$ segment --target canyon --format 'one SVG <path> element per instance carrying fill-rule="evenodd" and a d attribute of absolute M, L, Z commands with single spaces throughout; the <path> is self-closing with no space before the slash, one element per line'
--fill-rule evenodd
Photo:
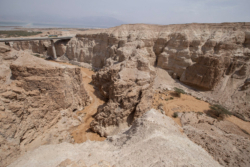
<path fill-rule="evenodd" d="M 249 85 L 250 73 L 250 23 L 194 24 L 177 25 L 157 25 L 137 24 L 123 25 L 107 29 L 92 29 L 76 33 L 75 37 L 70 40 L 55 40 L 55 47 L 58 58 L 54 61 L 47 61 L 52 54 L 52 49 L 48 41 L 36 41 L 14 42 L 9 45 L 0 44 L 1 67 L 0 78 L 1 85 L 0 90 L 1 166 L 95 166 L 165 166 L 249 166 L 250 136 L 250 89 Z M 211 104 L 221 104 L 234 115 L 221 120 L 209 117 L 206 114 Z M 182 88 L 186 93 L 177 98 L 174 94 L 174 87 Z M 173 118 L 173 113 L 178 113 L 177 118 Z M 146 156 L 142 153 L 150 152 Z M 47 156 L 41 157 L 48 152 Z M 45 32 L 43 36 L 49 33 Z"/>

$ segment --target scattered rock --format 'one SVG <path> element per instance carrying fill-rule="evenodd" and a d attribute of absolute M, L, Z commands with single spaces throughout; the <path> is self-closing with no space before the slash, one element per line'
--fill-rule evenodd
<path fill-rule="evenodd" d="M 152 166 L 193 166 L 198 167 L 202 166 L 206 167 L 217 166 L 221 166 L 203 149 L 189 140 L 188 138 L 179 131 L 179 126 L 170 118 L 161 114 L 153 109 L 150 110 L 141 117 L 134 121 L 133 125 L 126 131 L 117 135 L 110 137 L 103 142 L 88 141 L 81 144 L 62 143 L 57 145 L 44 145 L 33 151 L 28 152 L 16 161 L 11 164 L 10 167 L 32 167 L 30 166 L 43 167 L 48 166 L 53 167 L 59 165 L 57 164 L 64 165 L 73 164 L 79 162 L 79 160 L 86 163 L 86 166 L 108 167 L 113 166 L 143 166 L 147 167 Z"/>
<path fill-rule="evenodd" d="M 237 166 L 246 167 L 250 165 L 249 153 L 250 151 L 250 144 L 249 135 L 245 134 L 239 127 L 227 121 L 219 121 L 205 115 L 206 114 L 200 115 L 195 114 L 197 113 L 186 113 L 182 114 L 181 118 L 181 122 L 183 125 L 184 132 L 192 141 L 201 146 L 214 157 L 214 159 L 218 161 L 221 165 L 226 166 L 233 167 Z"/>

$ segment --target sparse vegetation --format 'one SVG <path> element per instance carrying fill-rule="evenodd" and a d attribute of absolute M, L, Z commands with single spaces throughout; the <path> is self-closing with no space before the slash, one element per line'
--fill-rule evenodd
<path fill-rule="evenodd" d="M 176 96 L 179 97 L 182 95 L 180 94 L 185 94 L 187 93 L 183 90 L 175 87 L 174 89 L 175 93 Z"/>
<path fill-rule="evenodd" d="M 210 105 L 210 109 L 207 113 L 207 115 L 212 117 L 215 118 L 219 119 L 223 119 L 228 116 L 232 115 L 233 114 L 222 106 L 218 104 L 216 104 L 211 106 Z"/>
<path fill-rule="evenodd" d="M 39 57 L 41 56 L 38 54 L 34 54 L 34 56 Z"/>
<path fill-rule="evenodd" d="M 239 113 L 234 113 L 233 115 L 238 118 L 244 121 L 247 121 L 243 115 Z"/>
<path fill-rule="evenodd" d="M 21 31 L 0 31 L 0 36 L 7 38 L 10 37 L 14 37 L 27 36 L 31 36 L 36 35 L 41 33 L 43 32 L 35 32 Z"/>
<path fill-rule="evenodd" d="M 203 112 L 197 112 L 198 115 L 203 115 Z"/>
<path fill-rule="evenodd" d="M 158 109 L 163 109 L 163 104 L 161 102 L 158 106 Z"/>
<path fill-rule="evenodd" d="M 173 118 L 177 118 L 178 116 L 178 112 L 174 112 L 172 116 Z"/>
<path fill-rule="evenodd" d="M 173 100 L 175 98 L 171 97 L 169 98 L 164 99 L 167 101 L 169 100 Z"/>
<path fill-rule="evenodd" d="M 201 100 L 201 98 L 196 97 L 197 100 Z"/>

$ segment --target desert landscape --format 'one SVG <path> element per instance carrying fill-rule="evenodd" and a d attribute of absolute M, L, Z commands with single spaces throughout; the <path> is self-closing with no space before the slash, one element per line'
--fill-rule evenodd
<path fill-rule="evenodd" d="M 21 31 L 35 32 L 28 37 L 72 36 L 71 39 L 55 39 L 54 43 L 57 59 L 54 58 L 53 49 L 50 40 L 40 40 L 0 42 L 0 166 L 21 167 L 103 167 L 146 166 L 150 167 L 167 166 L 213 166 L 246 167 L 250 166 L 250 22 L 235 23 L 198 23 L 165 25 L 143 24 L 125 24 L 111 28 L 97 29 L 48 29 L 28 28 Z M 2 39 L 12 37 L 3 34 Z"/>

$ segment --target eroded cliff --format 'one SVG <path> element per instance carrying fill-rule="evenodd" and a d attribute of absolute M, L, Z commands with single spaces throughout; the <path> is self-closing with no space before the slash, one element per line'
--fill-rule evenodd
<path fill-rule="evenodd" d="M 130 125 L 135 119 L 139 117 L 144 113 L 151 108 L 151 106 L 153 95 L 153 90 L 152 88 L 155 75 L 154 67 L 150 65 L 150 62 L 139 53 L 134 53 L 137 55 L 131 57 L 124 61 L 119 63 L 114 64 L 109 67 L 106 67 L 98 71 L 96 75 L 93 75 L 93 82 L 102 94 L 108 101 L 105 105 L 99 107 L 97 112 L 94 117 L 96 120 L 91 123 L 91 127 L 94 132 L 98 132 L 102 136 L 106 136 L 118 133 L 122 129 Z"/>
<path fill-rule="evenodd" d="M 66 130 L 81 123 L 73 111 L 80 110 L 90 103 L 90 99 L 83 85 L 82 80 L 81 69 L 73 66 L 65 65 L 61 65 L 41 59 L 23 52 L 19 52 L 16 56 L 11 59 L 7 59 L 2 60 L 1 64 L 6 66 L 9 71 L 1 80 L 2 83 L 0 87 L 0 134 L 0 154 L 1 159 L 0 162 L 1 166 L 5 166 L 11 162 L 20 155 L 20 154 L 33 149 L 43 144 L 59 143 L 63 141 L 73 142 L 70 135 Z"/>
<path fill-rule="evenodd" d="M 170 25 L 166 26 L 137 24 L 133 25 L 124 25 L 112 28 L 100 30 L 90 30 L 78 35 L 67 43 L 66 56 L 71 60 L 88 63 L 97 68 L 101 68 L 105 66 L 112 66 L 111 61 L 114 64 L 128 60 L 129 57 L 133 56 L 135 52 L 140 52 L 142 57 L 146 58 L 154 66 L 167 70 L 170 75 L 175 79 L 179 79 L 183 83 L 191 86 L 195 89 L 205 93 L 203 94 L 210 103 L 219 103 L 230 109 L 234 113 L 238 116 L 246 120 L 250 121 L 249 110 L 249 88 L 241 89 L 250 77 L 249 71 L 250 53 L 249 37 L 250 27 L 250 23 L 223 23 L 221 24 L 198 24 Z"/>

